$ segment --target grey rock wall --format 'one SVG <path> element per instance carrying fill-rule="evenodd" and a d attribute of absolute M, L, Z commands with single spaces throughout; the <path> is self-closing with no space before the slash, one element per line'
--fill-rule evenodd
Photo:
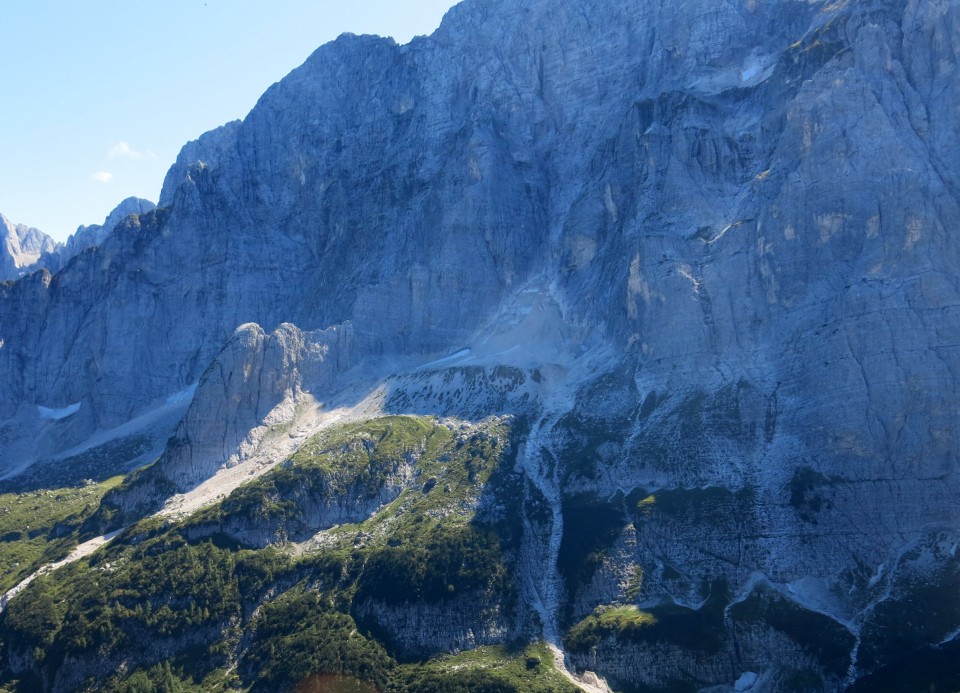
<path fill-rule="evenodd" d="M 636 520 L 634 549 L 622 551 L 574 602 L 577 617 L 624 591 L 617 581 L 635 562 L 655 578 L 642 585 L 643 600 L 701 600 L 701 580 L 723 578 L 741 598 L 755 572 L 786 594 L 790 585 L 816 583 L 824 611 L 859 635 L 898 578 L 890 566 L 933 531 L 956 535 L 960 305 L 958 225 L 960 7 L 952 0 L 868 0 L 864 2 L 561 2 L 557 0 L 469 0 L 453 9 L 435 34 L 399 47 L 389 39 L 344 35 L 266 92 L 249 115 L 187 145 L 165 179 L 159 209 L 133 218 L 55 275 L 40 272 L 0 288 L 0 431 L 12 439 L 34 405 L 60 408 L 80 401 L 82 416 L 63 437 L 64 445 L 132 418 L 158 399 L 198 382 L 197 396 L 156 472 L 184 488 L 237 459 L 276 406 L 334 386 L 330 361 L 304 355 L 327 347 L 344 366 L 425 361 L 489 341 L 479 371 L 434 369 L 397 379 L 391 407 L 483 415 L 482 408 L 541 417 L 537 438 L 557 457 L 557 494 L 684 493 L 714 489 L 745 502 L 725 507 L 721 520 L 661 514 Z M 520 329 L 524 291 L 553 306 L 535 339 Z M 587 665 L 628 677 L 616 645 Z M 701 678 L 723 684 L 736 667 L 709 661 Z M 558 374 L 547 384 L 531 380 L 539 364 Z M 17 463 L 11 444 L 0 452 L 4 466 Z M 451 378 L 461 384 L 457 402 L 449 400 Z"/>

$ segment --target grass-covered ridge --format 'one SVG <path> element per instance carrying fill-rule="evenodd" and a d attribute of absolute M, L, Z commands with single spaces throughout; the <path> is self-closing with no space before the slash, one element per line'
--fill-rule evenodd
<path fill-rule="evenodd" d="M 591 614 L 568 630 L 564 639 L 565 644 L 570 651 L 578 653 L 586 652 L 608 640 L 650 644 L 657 643 L 668 644 L 696 653 L 715 654 L 722 648 L 724 609 L 730 602 L 726 583 L 719 579 L 707 587 L 708 597 L 697 609 L 671 602 L 666 602 L 641 610 L 633 605 L 614 605 L 600 606 Z"/>
<path fill-rule="evenodd" d="M 21 493 L 0 494 L 0 593 L 7 591 L 43 565 L 64 558 L 77 543 L 78 529 L 85 519 L 93 513 L 106 492 L 120 483 L 120 476 L 98 483 L 88 482 L 75 487 L 33 490 Z"/>
<path fill-rule="evenodd" d="M 397 668 L 387 688 L 388 693 L 550 693 L 576 693 L 579 689 L 567 681 L 554 667 L 551 653 L 544 643 L 534 643 L 526 646 L 513 648 L 501 646 L 483 647 L 453 655 L 442 656 L 420 665 L 404 665 Z"/>
<path fill-rule="evenodd" d="M 237 490 L 217 504 L 179 522 L 154 518 L 141 521 L 97 555 L 35 580 L 0 616 L 0 685 L 23 691 L 55 686 L 68 690 L 143 690 L 167 680 L 169 690 L 286 690 L 311 673 L 354 675 L 386 691 L 453 690 L 452 683 L 475 679 L 479 690 L 565 690 L 547 655 L 538 662 L 521 648 L 496 655 L 498 666 L 473 663 L 474 673 L 450 678 L 448 669 L 463 666 L 461 660 L 435 660 L 448 648 L 473 647 L 452 639 L 441 648 L 428 640 L 417 650 L 395 650 L 396 623 L 377 621 L 384 609 L 433 614 L 479 633 L 495 617 L 497 633 L 510 632 L 514 596 L 513 555 L 519 541 L 519 480 L 513 472 L 510 421 L 494 418 L 479 424 L 414 417 L 385 417 L 343 426 L 316 436 L 286 463 Z M 546 683 L 537 689 L 524 683 L 538 672 Z"/>
<path fill-rule="evenodd" d="M 382 532 L 399 520 L 402 527 L 420 523 L 424 514 L 445 518 L 445 525 L 464 525 L 472 516 L 466 504 L 475 501 L 501 458 L 509 429 L 497 421 L 477 428 L 457 423 L 443 425 L 424 417 L 390 416 L 347 425 L 320 434 L 307 442 L 290 460 L 264 476 L 237 489 L 221 503 L 195 515 L 188 523 L 199 531 L 224 531 L 231 534 L 233 525 L 248 527 L 253 519 L 264 543 L 305 540 L 319 531 L 346 524 L 359 524 L 364 531 Z M 371 517 L 373 511 L 386 505 L 385 509 Z M 249 537 L 251 532 L 235 533 Z M 265 536 L 268 527 L 273 536 Z"/>
<path fill-rule="evenodd" d="M 639 609 L 633 605 L 624 606 L 601 606 L 579 623 L 569 630 L 566 639 L 567 646 L 576 651 L 584 651 L 596 646 L 604 637 L 627 637 L 646 628 L 656 625 L 657 619 L 653 614 Z"/>

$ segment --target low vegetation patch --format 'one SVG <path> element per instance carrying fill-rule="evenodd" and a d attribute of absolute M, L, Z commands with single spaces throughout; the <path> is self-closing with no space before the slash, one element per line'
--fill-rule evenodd
<path fill-rule="evenodd" d="M 345 426 L 315 439 L 286 464 L 236 491 L 220 503 L 180 522 L 156 517 L 140 521 L 95 555 L 37 579 L 0 614 L 0 687 L 25 692 L 57 677 L 65 688 L 100 691 L 289 690 L 314 674 L 344 675 L 368 682 L 383 691 L 568 691 L 548 657 L 519 650 L 435 660 L 399 665 L 394 653 L 353 617 L 358 600 L 400 605 L 437 604 L 473 593 L 481 603 L 493 596 L 506 609 L 513 598 L 512 553 L 519 541 L 520 478 L 513 473 L 508 422 L 493 420 L 477 426 L 414 417 L 389 417 Z M 274 544 L 252 549 L 219 529 L 226 520 L 291 527 L 304 521 L 305 509 L 324 494 L 351 493 L 358 485 L 374 488 L 401 467 L 396 497 L 369 518 L 325 530 L 322 540 L 297 544 L 281 538 Z M 100 497 L 90 497 L 83 513 L 61 508 L 77 527 Z M 53 513 L 45 526 L 63 525 L 63 518 Z"/>
<path fill-rule="evenodd" d="M 637 643 L 667 643 L 690 651 L 710 654 L 718 652 L 722 646 L 723 628 L 723 611 L 729 600 L 726 584 L 722 581 L 717 581 L 706 587 L 709 595 L 703 605 L 696 609 L 673 603 L 664 603 L 641 611 L 636 606 L 600 607 L 568 631 L 564 641 L 567 647 L 574 652 L 587 652 L 594 647 L 600 647 L 605 639 L 612 638 L 621 641 Z"/>
<path fill-rule="evenodd" d="M 564 643 L 572 651 L 585 652 L 598 645 L 606 637 L 630 637 L 642 630 L 654 626 L 658 621 L 652 613 L 639 610 L 635 605 L 617 606 L 600 606 L 593 613 L 569 630 Z"/>
<path fill-rule="evenodd" d="M 22 493 L 9 493 L 0 495 L 0 592 L 6 591 L 34 572 L 42 565 L 64 558 L 77 543 L 78 535 L 77 531 L 85 519 L 94 513 L 101 499 L 107 491 L 120 483 L 120 476 L 99 483 L 87 482 L 75 487 L 36 490 Z"/>
<path fill-rule="evenodd" d="M 511 648 L 502 646 L 482 647 L 455 655 L 440 657 L 418 665 L 403 665 L 396 669 L 386 689 L 386 693 L 576 693 L 579 689 L 567 681 L 554 666 L 551 653 L 544 643 L 535 643 L 522 647 Z"/>

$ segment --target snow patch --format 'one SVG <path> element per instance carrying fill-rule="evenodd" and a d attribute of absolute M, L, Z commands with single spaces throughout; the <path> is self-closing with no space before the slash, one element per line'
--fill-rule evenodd
<path fill-rule="evenodd" d="M 760 65 L 753 63 L 755 64 L 745 65 L 740 74 L 742 81 L 746 82 L 750 80 L 753 76 L 759 73 L 761 69 Z"/>
<path fill-rule="evenodd" d="M 464 348 L 451 355 L 435 360 L 424 365 L 423 368 L 431 368 L 438 365 L 445 365 L 470 355 L 472 349 L 468 348 Z"/>
<path fill-rule="evenodd" d="M 37 409 L 40 417 L 49 420 L 60 420 L 68 417 L 78 412 L 81 406 L 80 401 L 62 408 L 49 408 L 37 405 Z"/>
<path fill-rule="evenodd" d="M 829 615 L 837 605 L 828 585 L 822 578 L 811 576 L 805 576 L 786 584 L 786 591 L 793 601 L 805 608 Z"/>
<path fill-rule="evenodd" d="M 197 387 L 195 383 L 185 389 L 169 396 L 132 419 L 112 429 L 98 431 L 85 441 L 74 447 L 57 454 L 55 459 L 64 459 L 78 455 L 112 441 L 132 436 L 147 434 L 159 441 L 159 447 L 149 450 L 134 463 L 141 464 L 151 461 L 161 453 L 166 439 L 166 435 L 157 435 L 158 431 L 169 430 L 171 432 L 191 401 Z"/>
<path fill-rule="evenodd" d="M 772 74 L 776 66 L 778 55 L 759 55 L 753 51 L 745 60 L 738 75 L 743 86 L 754 86 L 767 80 Z"/>
<path fill-rule="evenodd" d="M 707 95 L 716 95 L 731 89 L 751 88 L 761 84 L 771 77 L 777 67 L 778 54 L 761 54 L 756 49 L 747 56 L 739 67 L 735 65 L 728 66 L 718 69 L 709 69 L 703 72 L 688 84 L 688 88 L 696 92 Z"/>
<path fill-rule="evenodd" d="M 954 641 L 960 636 L 960 627 L 946 636 L 939 644 L 940 647 Z"/>
<path fill-rule="evenodd" d="M 875 573 L 870 579 L 868 583 L 868 588 L 872 589 L 878 584 L 883 577 L 886 571 L 886 563 L 881 563 L 877 568 Z"/>
<path fill-rule="evenodd" d="M 744 672 L 737 680 L 734 685 L 735 691 L 747 691 L 753 688 L 759 677 L 755 672 Z"/>
<path fill-rule="evenodd" d="M 708 239 L 702 239 L 705 244 L 712 244 L 722 239 L 729 231 L 742 225 L 747 222 L 740 220 L 726 225 L 715 237 Z"/>

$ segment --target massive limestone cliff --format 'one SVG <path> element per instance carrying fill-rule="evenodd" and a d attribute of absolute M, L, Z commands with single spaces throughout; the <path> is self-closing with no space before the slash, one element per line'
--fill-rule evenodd
<path fill-rule="evenodd" d="M 163 500 L 174 493 L 187 491 L 213 476 L 221 469 L 235 467 L 265 449 L 267 455 L 281 456 L 292 448 L 288 445 L 270 447 L 276 437 L 287 438 L 289 429 L 303 410 L 321 407 L 312 393 L 330 392 L 350 364 L 352 327 L 349 323 L 322 331 L 304 332 L 286 322 L 270 335 L 254 323 L 239 326 L 190 393 L 189 405 L 157 464 L 140 476 L 133 490 L 125 489 L 116 502 L 126 515 L 136 517 L 159 508 Z"/>
<path fill-rule="evenodd" d="M 343 366 L 402 372 L 383 411 L 423 413 L 431 405 L 460 416 L 512 414 L 525 417 L 528 432 L 516 465 L 527 481 L 520 595 L 534 606 L 544 634 L 573 653 L 572 663 L 630 686 L 664 687 L 679 676 L 704 686 L 756 680 L 781 691 L 801 681 L 828 691 L 904 665 L 912 651 L 946 657 L 960 627 L 960 613 L 928 623 L 899 618 L 913 603 L 932 609 L 957 583 L 959 431 L 955 407 L 960 347 L 960 244 L 956 243 L 960 174 L 960 8 L 952 1 L 878 0 L 863 2 L 561 2 L 557 0 L 466 1 L 452 10 L 434 35 L 400 46 L 385 38 L 342 36 L 266 92 L 250 115 L 188 144 L 166 178 L 158 209 L 135 217 L 55 275 L 39 273 L 0 288 L 0 435 L 11 442 L 46 409 L 80 406 L 63 424 L 62 446 L 119 425 L 198 381 L 197 398 L 153 474 L 176 489 L 239 459 L 280 401 L 325 397 L 347 380 L 292 376 L 317 329 Z M 490 394 L 498 365 L 520 375 L 504 396 Z M 621 610 L 651 613 L 658 625 L 639 629 Z M 11 443 L 0 454 L 7 467 L 22 461 Z M 684 639 L 690 626 L 710 638 Z"/>

